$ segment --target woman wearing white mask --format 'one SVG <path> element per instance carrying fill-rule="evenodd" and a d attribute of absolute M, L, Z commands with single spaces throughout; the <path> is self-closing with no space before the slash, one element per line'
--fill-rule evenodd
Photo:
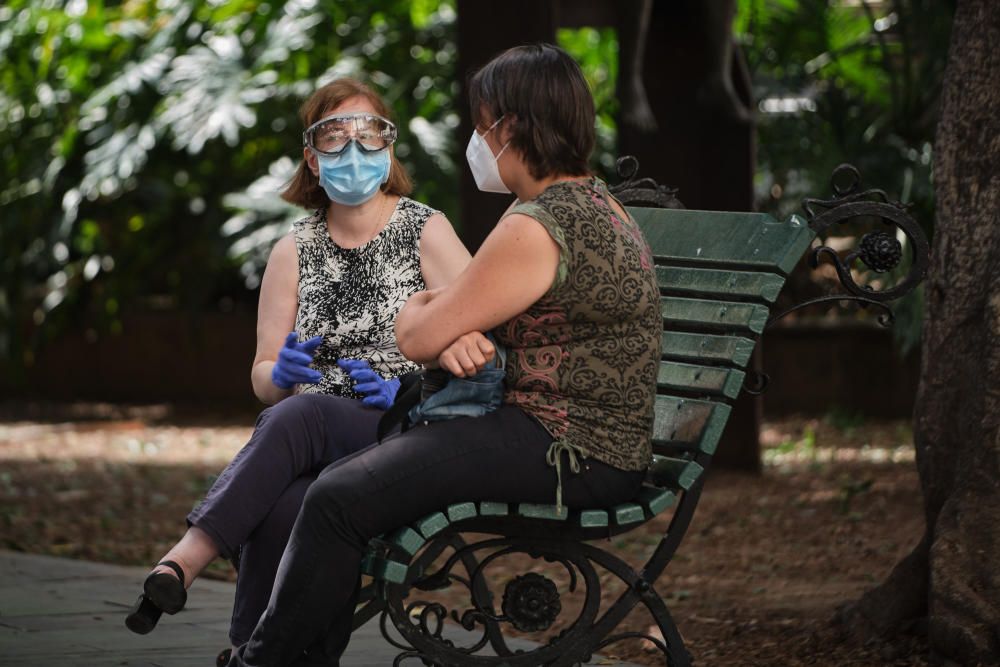
<path fill-rule="evenodd" d="M 507 348 L 504 405 L 490 414 L 414 426 L 327 468 L 310 488 L 286 550 L 269 605 L 248 642 L 231 657 L 233 666 L 336 665 L 349 639 L 363 554 L 369 540 L 458 501 L 557 503 L 572 508 L 613 506 L 636 495 L 651 457 L 650 437 L 660 340 L 660 299 L 649 248 L 631 217 L 587 169 L 594 142 L 594 108 L 590 91 L 575 61 L 558 47 L 543 44 L 510 49 L 486 65 L 469 81 L 470 102 L 476 129 L 466 153 L 476 182 L 483 190 L 513 192 L 518 200 L 493 229 L 465 271 L 449 286 L 414 294 L 396 320 L 396 335 L 402 353 L 417 363 L 435 362 L 460 377 L 481 370 L 495 351 L 482 332 L 490 332 Z"/>
<path fill-rule="evenodd" d="M 277 242 L 270 255 L 261 286 L 257 332 L 257 351 L 251 374 L 254 393 L 271 406 L 260 415 L 253 436 L 216 481 L 203 502 L 187 517 L 188 531 L 147 577 L 143 593 L 125 622 L 134 632 L 150 632 L 162 612 L 177 613 L 186 601 L 186 587 L 218 555 L 240 562 L 237 595 L 230 635 L 234 646 L 245 642 L 267 602 L 279 560 L 306 490 L 321 468 L 375 441 L 377 421 L 393 400 L 401 376 L 420 367 L 399 353 L 393 330 L 397 314 L 411 294 L 447 285 L 467 266 L 470 256 L 442 213 L 406 197 L 413 185 L 392 151 L 397 132 L 384 102 L 368 86 L 346 77 L 320 88 L 302 107 L 304 158 L 282 198 L 315 212 L 294 224 L 292 232 Z"/>

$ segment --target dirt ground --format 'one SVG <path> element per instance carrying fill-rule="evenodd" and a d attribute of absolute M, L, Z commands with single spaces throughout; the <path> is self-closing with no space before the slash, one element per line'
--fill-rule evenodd
<path fill-rule="evenodd" d="M 838 606 L 853 599 L 885 577 L 892 565 L 917 543 L 922 527 L 921 501 L 908 422 L 875 421 L 835 412 L 820 418 L 793 418 L 767 421 L 762 432 L 765 471 L 758 476 L 714 470 L 709 477 L 698 510 L 677 555 L 657 583 L 697 665 L 926 665 L 925 648 L 918 642 L 862 646 L 843 644 L 829 622 Z M 33 420 L 15 419 L 17 411 L 0 408 L 0 548 L 125 564 L 152 564 L 184 532 L 183 518 L 252 431 L 253 415 L 197 416 L 179 415 L 167 407 L 72 406 L 32 411 Z M 646 559 L 665 529 L 669 513 L 614 541 L 614 547 L 637 567 Z M 647 642 L 631 641 L 611 646 L 607 652 L 644 664 L 664 664 Z M 651 619 L 636 611 L 625 621 L 624 630 L 649 632 Z M 218 560 L 208 576 L 233 578 L 229 564 Z M 572 596 L 567 596 L 564 612 L 572 610 Z"/>

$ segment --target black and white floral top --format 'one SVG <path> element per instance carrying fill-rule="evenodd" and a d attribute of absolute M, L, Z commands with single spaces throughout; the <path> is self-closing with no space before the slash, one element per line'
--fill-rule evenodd
<path fill-rule="evenodd" d="M 317 210 L 312 216 L 294 223 L 293 230 L 298 256 L 298 308 L 295 327 L 302 341 L 321 334 L 324 339 L 314 356 L 313 368 L 324 374 L 321 382 L 313 385 L 297 385 L 300 393 L 323 393 L 357 398 L 352 381 L 336 364 L 337 358 L 367 359 L 374 370 L 386 379 L 419 369 L 418 365 L 406 359 L 398 350 L 394 333 L 395 319 L 407 299 L 416 292 L 425 289 L 420 262 L 419 243 L 424 223 L 438 211 L 406 197 L 401 197 L 391 217 L 379 234 L 365 245 L 350 249 L 340 247 L 328 235 L 326 209 Z"/>

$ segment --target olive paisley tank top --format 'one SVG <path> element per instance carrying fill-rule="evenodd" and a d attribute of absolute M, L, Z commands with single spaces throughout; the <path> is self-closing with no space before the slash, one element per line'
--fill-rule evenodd
<path fill-rule="evenodd" d="M 584 181 L 565 181 L 552 184 L 535 199 L 515 205 L 509 213 L 522 213 L 540 222 L 561 248 L 558 274 L 550 290 L 527 311 L 494 329 L 497 340 L 508 348 L 505 403 L 516 405 L 537 418 L 553 437 L 547 461 L 558 469 L 561 488 L 563 453 L 573 471 L 579 470 L 578 457 L 589 457 L 625 471 L 643 471 L 651 461 L 651 438 L 657 366 L 660 358 L 661 332 L 660 298 L 650 249 L 632 217 L 621 218 L 610 205 L 606 185 L 597 178 Z"/>

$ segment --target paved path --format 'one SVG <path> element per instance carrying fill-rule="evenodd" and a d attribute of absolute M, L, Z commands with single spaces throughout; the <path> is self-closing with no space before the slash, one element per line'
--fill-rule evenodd
<path fill-rule="evenodd" d="M 124 628 L 124 616 L 137 595 L 145 568 L 116 566 L 0 550 L 0 667 L 101 667 L 118 666 L 141 667 L 212 667 L 216 654 L 227 645 L 228 622 L 235 588 L 233 584 L 203 579 L 197 580 L 185 610 L 174 617 L 164 616 L 153 633 L 141 637 Z M 381 636 L 374 620 L 355 633 L 341 664 L 347 667 L 389 667 L 397 653 Z M 620 662 L 595 659 L 594 664 L 628 666 Z"/>

